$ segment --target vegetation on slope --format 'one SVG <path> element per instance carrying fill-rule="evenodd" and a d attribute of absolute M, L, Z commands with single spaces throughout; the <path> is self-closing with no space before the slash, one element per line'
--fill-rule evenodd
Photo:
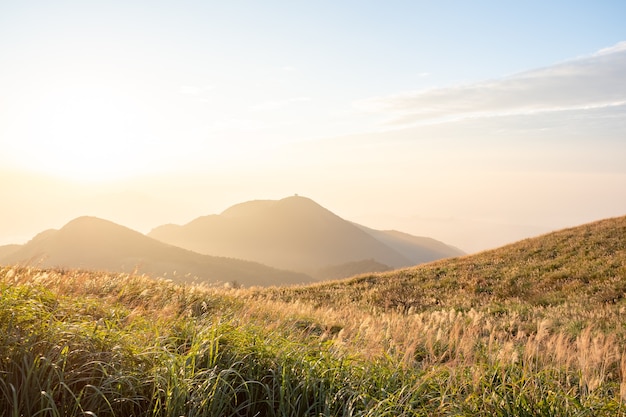
<path fill-rule="evenodd" d="M 394 269 L 387 265 L 379 263 L 373 259 L 363 259 L 365 260 L 344 263 L 342 264 L 329 266 L 319 269 L 314 275 L 317 279 L 326 280 L 348 278 L 362 273 L 362 271 L 377 272 L 382 272 Z"/>
<path fill-rule="evenodd" d="M 623 217 L 549 235 L 494 251 L 399 272 L 357 277 L 349 281 L 289 289 L 232 289 L 186 286 L 134 276 L 89 272 L 0 267 L 0 407 L 4 415 L 193 416 L 261 415 L 278 416 L 626 416 L 625 300 L 618 283 L 626 281 Z M 418 301 L 408 304 L 385 301 L 385 297 Z M 530 287 L 509 282 L 514 278 L 529 280 Z M 437 295 L 439 303 L 427 301 Z"/>
<path fill-rule="evenodd" d="M 379 274 L 362 275 L 347 281 L 338 281 L 303 287 L 280 288 L 264 292 L 260 296 L 287 301 L 296 300 L 310 302 L 320 306 L 352 304 L 368 310 L 383 311 L 421 312 L 450 308 L 466 311 L 472 308 L 496 307 L 501 305 L 522 304 L 529 307 L 547 307 L 581 303 L 599 307 L 620 302 L 626 295 L 626 216 L 584 225 L 521 241 L 501 248 L 474 255 L 438 261 L 416 267 Z"/>

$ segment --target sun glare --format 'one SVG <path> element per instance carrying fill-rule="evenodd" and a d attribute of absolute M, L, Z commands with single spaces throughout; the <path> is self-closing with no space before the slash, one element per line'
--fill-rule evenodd
<path fill-rule="evenodd" d="M 145 169 L 146 158 L 141 155 L 149 150 L 151 138 L 144 111 L 139 103 L 132 97 L 103 83 L 74 83 L 27 95 L 14 123 L 14 136 L 21 140 L 12 144 L 14 162 L 28 169 L 77 181 L 97 181 L 114 180 L 134 175 Z"/>

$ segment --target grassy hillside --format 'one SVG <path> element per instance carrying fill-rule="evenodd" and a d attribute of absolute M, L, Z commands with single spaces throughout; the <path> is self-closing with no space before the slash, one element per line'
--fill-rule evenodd
<path fill-rule="evenodd" d="M 626 296 L 626 216 L 601 221 L 525 240 L 497 249 L 473 255 L 443 260 L 411 268 L 380 274 L 361 275 L 350 280 L 325 283 L 304 287 L 284 288 L 262 293 L 262 296 L 288 301 L 299 300 L 313 303 L 320 306 L 330 306 L 348 303 L 367 310 L 385 311 L 418 312 L 452 308 L 463 311 L 490 306 L 521 304 L 531 307 L 553 307 L 572 303 L 599 306 L 618 303 Z"/>
<path fill-rule="evenodd" d="M 362 271 L 377 272 L 382 272 L 394 269 L 384 264 L 379 263 L 372 259 L 361 260 L 363 261 L 349 262 L 343 264 L 330 266 L 322 268 L 315 273 L 314 276 L 322 280 L 331 280 L 335 279 L 348 278 L 362 273 Z"/>
<path fill-rule="evenodd" d="M 319 416 L 626 416 L 626 303 L 621 285 L 626 281 L 626 217 L 562 231 L 492 251 L 400 271 L 356 277 L 349 280 L 304 287 L 273 289 L 232 289 L 185 286 L 128 275 L 5 267 L 0 269 L 0 405 L 5 415 L 192 416 Z"/>

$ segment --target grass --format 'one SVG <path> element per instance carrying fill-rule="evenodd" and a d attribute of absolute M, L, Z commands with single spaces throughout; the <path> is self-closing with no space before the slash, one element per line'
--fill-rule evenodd
<path fill-rule="evenodd" d="M 443 260 L 412 268 L 380 274 L 361 275 L 350 280 L 330 282 L 305 287 L 281 288 L 261 293 L 260 296 L 288 301 L 295 300 L 306 301 L 322 307 L 349 303 L 370 311 L 386 311 L 395 310 L 405 312 L 426 311 L 450 308 L 465 310 L 509 302 L 518 302 L 530 307 L 551 306 L 580 301 L 599 304 L 616 303 L 626 295 L 626 223 L 626 216 L 602 221 L 545 235 L 475 255 Z"/>
<path fill-rule="evenodd" d="M 6 416 L 495 416 L 626 416 L 626 299 L 626 217 L 567 230 L 481 254 L 433 263 L 420 267 L 304 287 L 257 289 L 184 286 L 140 276 L 82 271 L 9 267 L 0 268 L 0 408 Z"/>

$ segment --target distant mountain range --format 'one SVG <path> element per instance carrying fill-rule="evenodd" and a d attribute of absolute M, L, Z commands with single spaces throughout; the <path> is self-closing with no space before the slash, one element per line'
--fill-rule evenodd
<path fill-rule="evenodd" d="M 378 231 L 346 221 L 310 199 L 298 195 L 278 200 L 258 200 L 235 205 L 220 214 L 200 217 L 185 225 L 166 225 L 155 228 L 147 235 L 167 243 L 201 253 L 251 260 L 283 269 L 299 271 L 317 278 L 329 278 L 328 271 L 341 270 L 343 265 L 350 264 L 351 275 L 363 272 L 370 272 L 368 260 L 377 262 L 377 270 L 381 270 L 381 264 L 389 269 L 409 266 L 438 259 L 463 255 L 462 251 L 432 239 L 417 237 L 394 231 Z M 364 269 L 358 268 L 359 263 Z"/>
<path fill-rule="evenodd" d="M 45 267 L 81 268 L 119 272 L 136 272 L 165 277 L 180 281 L 223 282 L 236 282 L 243 285 L 286 285 L 351 276 L 359 273 L 388 270 L 464 254 L 460 250 L 430 238 L 418 237 L 395 231 L 379 231 L 352 223 L 341 218 L 307 198 L 295 196 L 279 200 L 264 200 L 247 202 L 233 206 L 218 215 L 211 215 L 198 218 L 185 225 L 164 225 L 156 228 L 146 235 L 108 221 L 92 217 L 79 217 L 58 230 L 44 231 L 25 244 L 0 246 L 0 264 L 18 263 Z"/>
<path fill-rule="evenodd" d="M 23 246 L 10 245 L 10 250 L 0 250 L 0 262 L 4 264 L 25 264 L 43 267 L 75 268 L 116 272 L 134 272 L 163 277 L 180 282 L 192 282 L 225 283 L 235 281 L 242 285 L 261 285 L 265 286 L 277 284 L 286 285 L 306 282 L 312 280 L 308 276 L 293 272 L 283 271 L 253 262 L 203 255 L 159 242 L 140 233 L 108 221 L 93 217 L 80 217 L 70 222 L 59 230 L 44 231 Z"/>

